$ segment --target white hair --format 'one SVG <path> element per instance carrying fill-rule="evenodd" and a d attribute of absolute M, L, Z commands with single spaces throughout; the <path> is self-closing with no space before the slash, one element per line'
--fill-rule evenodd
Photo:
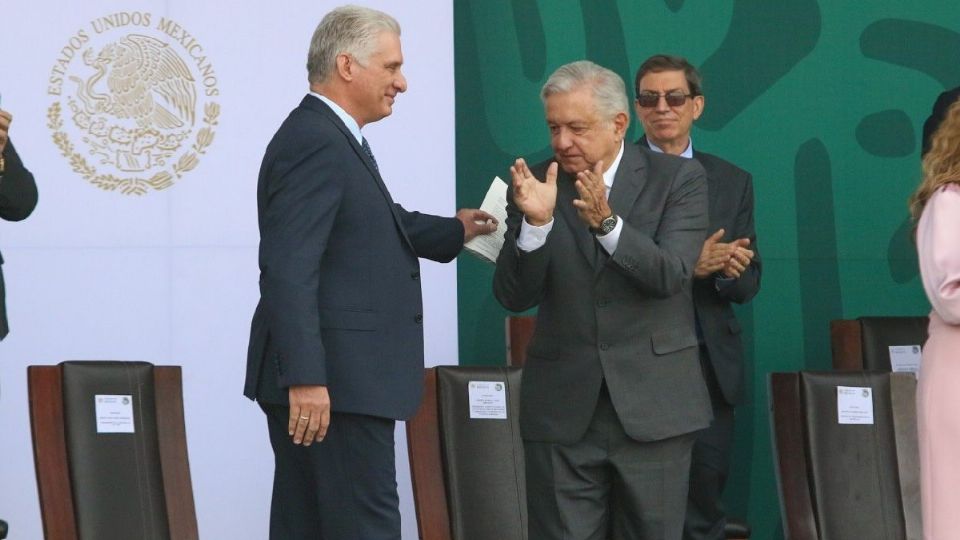
<path fill-rule="evenodd" d="M 629 116 L 629 104 L 623 79 L 613 71 L 586 60 L 582 60 L 563 65 L 553 72 L 544 85 L 541 92 L 541 99 L 545 103 L 547 98 L 552 95 L 572 92 L 584 86 L 591 88 L 598 113 L 606 120 L 613 120 L 618 114 L 623 113 Z"/>
<path fill-rule="evenodd" d="M 307 60 L 308 80 L 312 83 L 324 82 L 336 69 L 336 59 L 339 54 L 346 53 L 354 57 L 361 65 L 365 64 L 376 49 L 378 36 L 383 32 L 390 32 L 400 36 L 400 25 L 391 15 L 373 9 L 352 5 L 345 5 L 328 12 L 318 25 L 311 39 Z"/>

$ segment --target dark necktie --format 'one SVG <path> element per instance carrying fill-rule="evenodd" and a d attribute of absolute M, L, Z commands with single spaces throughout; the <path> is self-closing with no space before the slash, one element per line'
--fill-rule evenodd
<path fill-rule="evenodd" d="M 375 171 L 379 174 L 379 168 L 376 160 L 373 154 L 370 146 L 366 138 L 362 138 L 362 148 L 366 154 L 370 159 Z"/>

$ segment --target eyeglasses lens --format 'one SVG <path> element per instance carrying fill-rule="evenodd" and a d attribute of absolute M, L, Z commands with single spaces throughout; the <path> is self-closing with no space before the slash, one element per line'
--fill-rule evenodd
<path fill-rule="evenodd" d="M 637 100 L 639 105 L 644 108 L 652 108 L 658 105 L 661 94 L 649 92 L 639 93 Z M 668 106 L 673 107 L 677 107 L 681 106 L 685 103 L 688 96 L 685 94 L 677 92 L 667 93 L 663 95 Z"/>

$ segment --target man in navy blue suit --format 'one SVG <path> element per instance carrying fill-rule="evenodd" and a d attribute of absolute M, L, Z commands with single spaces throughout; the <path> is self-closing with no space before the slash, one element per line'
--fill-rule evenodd
<path fill-rule="evenodd" d="M 460 210 L 453 219 L 411 212 L 392 202 L 362 128 L 391 114 L 395 97 L 406 90 L 398 24 L 389 14 L 349 5 L 331 11 L 322 19 L 311 40 L 307 63 L 310 92 L 280 127 L 266 150 L 258 181 L 260 296 L 252 324 L 244 395 L 259 402 L 266 414 L 276 461 L 269 538 L 287 540 L 305 538 L 373 540 L 401 538 L 393 440 L 395 420 L 410 418 L 420 403 L 423 378 L 423 323 L 419 257 L 445 262 L 453 259 L 470 238 L 496 230 L 492 216 L 478 210 Z"/>

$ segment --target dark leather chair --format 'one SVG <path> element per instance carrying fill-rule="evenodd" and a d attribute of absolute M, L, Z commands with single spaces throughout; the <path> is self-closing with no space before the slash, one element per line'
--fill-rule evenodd
<path fill-rule="evenodd" d="M 860 370 L 891 371 L 889 347 L 900 345 L 923 345 L 927 338 L 928 316 L 899 316 L 897 317 L 862 317 L 855 319 L 843 319 L 830 321 L 831 348 L 833 368 L 839 370 Z"/>
<path fill-rule="evenodd" d="M 789 540 L 883 540 L 920 539 L 922 530 L 919 501 L 919 464 L 917 446 L 915 400 L 916 379 L 912 374 L 880 372 L 833 372 L 771 373 L 769 390 L 775 464 L 785 538 Z M 871 387 L 874 424 L 839 424 L 837 386 Z"/>
<path fill-rule="evenodd" d="M 505 322 L 507 357 L 507 364 L 511 366 L 522 367 L 525 361 L 527 348 L 535 330 L 536 316 L 507 316 Z M 745 540 L 751 537 L 751 529 L 748 523 L 742 520 L 728 517 L 728 521 L 725 530 L 725 538 L 729 540 Z"/>
<path fill-rule="evenodd" d="M 526 505 L 523 452 L 517 417 L 519 408 L 520 370 L 516 368 L 443 366 L 425 369 L 425 395 L 418 412 L 406 424 L 412 483 L 420 540 L 526 540 Z M 478 380 L 502 384 L 506 399 L 507 419 L 471 419 L 470 384 Z"/>
<path fill-rule="evenodd" d="M 184 423 L 180 367 L 151 365 L 145 362 L 97 362 L 64 362 L 55 366 L 29 366 L 28 373 L 30 411 L 36 473 L 45 538 L 58 540 L 97 539 L 191 540 L 199 538 L 189 468 Z M 99 433 L 95 399 L 99 395 L 131 396 L 134 433 Z"/>

